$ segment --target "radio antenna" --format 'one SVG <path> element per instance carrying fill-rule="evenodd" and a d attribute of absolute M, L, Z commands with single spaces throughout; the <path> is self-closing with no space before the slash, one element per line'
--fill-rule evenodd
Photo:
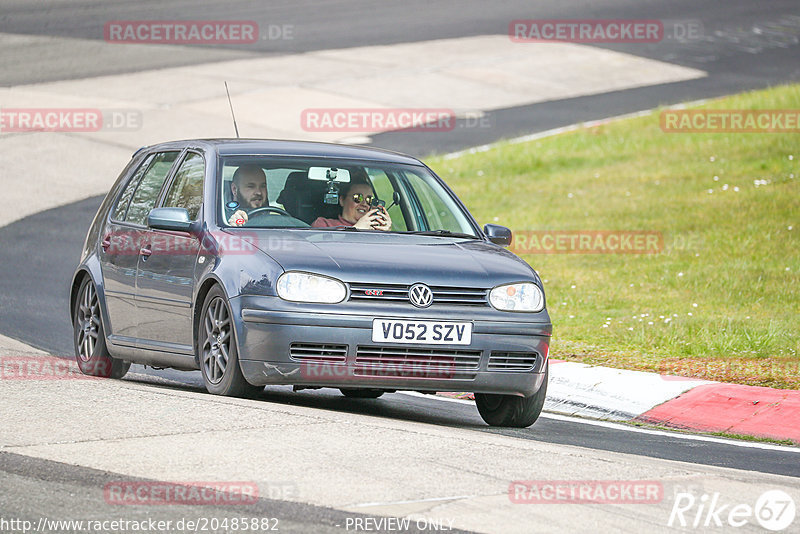
<path fill-rule="evenodd" d="M 228 88 L 227 81 L 224 82 L 225 85 L 227 97 L 228 99 L 231 112 L 237 139 L 240 137 L 239 134 L 234 112 Z"/>

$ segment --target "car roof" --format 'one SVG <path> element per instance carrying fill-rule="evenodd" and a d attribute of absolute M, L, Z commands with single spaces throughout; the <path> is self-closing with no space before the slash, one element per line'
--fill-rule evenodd
<path fill-rule="evenodd" d="M 146 150 L 151 150 L 183 148 L 187 146 L 203 147 L 208 150 L 212 150 L 223 156 L 238 155 L 263 155 L 342 158 L 419 165 L 423 164 L 417 159 L 404 154 L 387 150 L 369 147 L 307 141 L 259 139 L 237 139 L 196 139 L 166 142 L 141 148 L 136 153 Z"/>

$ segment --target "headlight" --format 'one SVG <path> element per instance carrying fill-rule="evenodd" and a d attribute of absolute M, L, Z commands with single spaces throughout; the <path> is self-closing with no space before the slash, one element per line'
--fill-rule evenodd
<path fill-rule="evenodd" d="M 346 295 L 346 289 L 343 283 L 335 279 L 313 274 L 298 272 L 286 272 L 279 277 L 277 283 L 277 293 L 282 299 L 297 302 L 330 303 L 342 302 Z"/>
<path fill-rule="evenodd" d="M 495 308 L 506 311 L 537 312 L 542 310 L 544 306 L 544 295 L 540 288 L 534 283 L 528 282 L 524 283 L 510 284 L 498 286 L 491 290 L 489 297 L 490 302 Z"/>

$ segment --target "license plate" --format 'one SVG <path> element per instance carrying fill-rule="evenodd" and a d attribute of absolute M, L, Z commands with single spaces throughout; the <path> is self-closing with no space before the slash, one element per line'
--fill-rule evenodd
<path fill-rule="evenodd" d="M 472 323 L 464 322 L 420 321 L 379 319 L 373 319 L 372 341 L 380 343 L 413 343 L 443 345 L 469 345 L 471 341 L 471 335 Z"/>

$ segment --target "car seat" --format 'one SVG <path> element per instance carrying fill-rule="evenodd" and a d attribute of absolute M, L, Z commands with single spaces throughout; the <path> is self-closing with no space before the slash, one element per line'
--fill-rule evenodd
<path fill-rule="evenodd" d="M 339 216 L 339 205 L 324 204 L 324 197 L 327 190 L 327 181 L 309 180 L 307 171 L 291 172 L 287 177 L 284 188 L 279 195 L 277 201 L 284 206 L 284 209 L 294 217 L 310 224 L 318 217 L 335 218 Z"/>

